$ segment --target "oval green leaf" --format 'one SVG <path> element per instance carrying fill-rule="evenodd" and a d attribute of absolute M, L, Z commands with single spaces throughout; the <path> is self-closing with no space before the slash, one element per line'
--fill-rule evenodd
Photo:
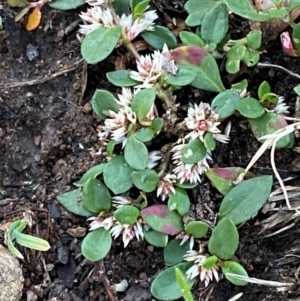
<path fill-rule="evenodd" d="M 193 264 L 188 262 L 186 263 L 181 263 L 165 270 L 158 274 L 158 275 L 153 282 L 151 288 L 151 292 L 154 297 L 160 300 L 174 300 L 179 298 L 182 296 L 182 292 L 180 288 L 177 283 L 176 278 L 175 269 L 179 268 L 184 275 Z M 196 281 L 196 277 L 191 280 L 187 280 L 190 289 Z"/>
<path fill-rule="evenodd" d="M 168 235 L 151 229 L 152 230 L 146 231 L 144 232 L 145 240 L 150 244 L 157 247 L 164 247 L 167 245 L 168 241 Z"/>
<path fill-rule="evenodd" d="M 207 233 L 208 229 L 208 225 L 206 223 L 199 221 L 190 221 L 185 227 L 185 229 L 184 229 L 187 234 L 191 235 L 195 238 L 200 238 L 204 237 Z"/>
<path fill-rule="evenodd" d="M 247 281 L 241 280 L 238 279 L 233 276 L 229 275 L 230 274 L 234 274 L 242 276 L 248 277 L 248 275 L 245 269 L 238 263 L 234 261 L 225 261 L 222 266 L 222 271 L 224 274 L 227 280 L 234 284 L 234 285 L 243 286 L 247 285 L 248 283 Z"/>
<path fill-rule="evenodd" d="M 145 31 L 141 33 L 142 38 L 152 47 L 155 49 L 163 49 L 164 44 L 166 44 L 170 50 L 176 47 L 177 43 L 176 39 L 173 33 L 167 28 L 163 26 L 157 25 L 156 26 L 154 31 Z"/>
<path fill-rule="evenodd" d="M 81 53 L 84 59 L 90 64 L 95 64 L 103 60 L 108 57 L 108 55 L 112 52 L 119 40 L 121 35 L 121 28 L 119 25 L 114 27 L 101 27 L 93 31 L 84 38 L 81 47 Z"/>
<path fill-rule="evenodd" d="M 175 211 L 169 211 L 166 205 L 154 205 L 146 208 L 141 211 L 141 215 L 147 224 L 153 229 L 160 232 L 171 235 L 174 235 L 183 230 L 183 226 L 182 217 Z"/>
<path fill-rule="evenodd" d="M 81 246 L 82 253 L 84 257 L 93 262 L 98 261 L 102 259 L 107 255 L 110 250 L 112 241 L 111 236 L 109 232 L 103 228 L 99 228 L 89 233 L 88 234 L 84 239 Z"/>
<path fill-rule="evenodd" d="M 67 10 L 76 9 L 76 8 L 81 6 L 85 4 L 85 0 L 53 0 L 47 4 L 54 9 L 63 10 Z"/>
<path fill-rule="evenodd" d="M 230 219 L 225 217 L 219 222 L 213 230 L 211 236 L 209 240 L 208 247 L 210 253 L 217 256 L 218 258 L 225 259 L 230 259 L 234 254 L 237 249 L 239 240 L 238 232 L 236 227 Z"/>
<path fill-rule="evenodd" d="M 175 210 L 177 210 L 180 215 L 183 216 L 187 214 L 189 212 L 190 208 L 190 201 L 185 189 L 178 187 L 177 187 L 174 195 L 172 193 L 168 200 L 168 208 L 170 211 Z"/>
<path fill-rule="evenodd" d="M 116 220 L 123 224 L 134 224 L 137 220 L 140 214 L 140 211 L 134 206 L 128 205 L 127 205 L 119 207 L 114 213 L 114 218 L 115 216 Z"/>
<path fill-rule="evenodd" d="M 136 113 L 137 117 L 139 120 L 143 120 L 149 112 L 155 100 L 156 96 L 156 90 L 153 88 L 146 88 L 148 89 L 143 89 L 134 95 L 132 101 L 131 105 L 132 111 Z"/>
<path fill-rule="evenodd" d="M 247 118 L 257 118 L 261 116 L 265 113 L 265 109 L 263 108 L 259 102 L 259 101 L 254 98 L 250 97 L 244 97 L 246 98 L 242 98 L 238 101 L 236 109 L 240 112 L 241 115 Z"/>
<path fill-rule="evenodd" d="M 214 109 L 215 108 L 221 119 L 224 119 L 232 115 L 236 109 L 237 104 L 241 97 L 240 96 L 238 92 L 233 90 L 227 90 L 218 94 L 213 100 L 211 105 Z"/>
<path fill-rule="evenodd" d="M 95 178 L 99 175 L 103 173 L 105 166 L 104 162 L 103 164 L 102 162 L 101 164 L 94 166 L 87 171 L 81 178 L 78 182 L 74 183 L 77 187 L 81 187 L 85 185 L 87 181 L 91 178 Z"/>
<path fill-rule="evenodd" d="M 109 82 L 110 82 L 114 85 L 120 87 L 127 87 L 134 86 L 138 84 L 138 82 L 132 79 L 129 74 L 130 74 L 129 70 L 115 70 L 117 71 L 108 72 L 107 71 L 106 76 Z"/>
<path fill-rule="evenodd" d="M 174 239 L 170 241 L 169 242 L 163 252 L 164 260 L 167 266 L 172 266 L 182 262 L 183 261 L 183 257 L 190 248 L 189 245 L 189 241 L 188 241 L 183 244 L 181 244 L 181 240 L 179 239 Z"/>
<path fill-rule="evenodd" d="M 182 162 L 186 164 L 193 164 L 197 163 L 202 160 L 205 156 L 207 152 L 207 150 L 205 147 L 203 142 L 199 139 L 193 139 L 195 140 L 191 140 L 183 149 L 182 154 Z"/>
<path fill-rule="evenodd" d="M 78 215 L 87 217 L 92 215 L 92 212 L 89 211 L 83 206 L 81 198 L 81 189 L 75 189 L 59 195 L 58 194 L 57 199 L 61 205 L 71 212 Z"/>
<path fill-rule="evenodd" d="M 226 217 L 230 218 L 235 225 L 242 223 L 250 219 L 257 214 L 258 210 L 261 209 L 269 197 L 271 190 L 273 182 L 272 176 L 260 176 L 244 181 L 233 188 L 224 198 L 220 206 L 219 213 L 221 217 Z"/>
<path fill-rule="evenodd" d="M 150 170 L 146 169 L 145 170 L 137 171 L 132 172 L 132 176 L 131 174 L 133 184 L 138 188 L 143 191 L 148 193 L 153 191 L 156 189 L 160 179 L 158 175 L 154 170 Z"/>
<path fill-rule="evenodd" d="M 111 160 L 106 164 L 103 175 L 104 177 L 104 181 L 108 188 L 114 192 L 114 194 L 118 194 L 123 193 L 130 189 L 132 185 L 131 177 L 132 169 L 133 168 L 129 167 L 125 160 L 123 156 L 117 156 Z"/>
<path fill-rule="evenodd" d="M 111 197 L 108 190 L 104 184 L 100 181 L 94 178 L 90 178 L 83 187 L 82 194 L 82 200 L 84 207 L 88 209 L 90 211 L 95 213 L 99 213 L 102 211 L 107 211 L 110 209 L 111 205 Z"/>
<path fill-rule="evenodd" d="M 147 148 L 144 144 L 133 136 L 131 134 L 127 140 L 127 141 L 124 152 L 124 156 L 127 163 L 133 168 L 137 170 L 142 170 L 146 168 L 149 158 L 149 156 Z"/>
<path fill-rule="evenodd" d="M 95 112 L 100 118 L 105 119 L 107 118 L 109 109 L 110 110 L 116 112 L 118 112 L 119 107 L 113 95 L 107 91 L 106 90 L 102 90 L 96 89 L 93 96 L 91 101 L 92 107 Z"/>

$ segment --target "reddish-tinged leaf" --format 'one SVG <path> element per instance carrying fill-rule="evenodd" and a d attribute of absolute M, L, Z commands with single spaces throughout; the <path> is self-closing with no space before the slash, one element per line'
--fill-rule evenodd
<path fill-rule="evenodd" d="M 236 180 L 239 175 L 245 171 L 243 168 L 237 167 L 230 167 L 226 168 L 212 168 L 207 171 L 206 174 L 216 188 L 222 195 L 226 195 L 234 186 L 233 182 Z M 246 179 L 250 178 L 254 176 L 252 173 L 248 172 L 245 177 Z"/>
<path fill-rule="evenodd" d="M 183 226 L 182 217 L 175 211 L 169 211 L 167 205 L 155 205 L 146 208 L 141 211 L 141 215 L 148 225 L 155 230 L 167 234 L 172 235 L 176 234 L 182 230 L 183 230 Z"/>
<path fill-rule="evenodd" d="M 26 30 L 28 31 L 31 31 L 35 29 L 39 26 L 41 18 L 41 12 L 39 7 L 35 7 L 32 12 L 29 14 L 26 26 Z"/>
<path fill-rule="evenodd" d="M 182 46 L 170 51 L 171 52 L 171 56 L 175 61 L 178 65 L 179 64 L 184 61 L 198 66 L 201 65 L 203 58 L 208 55 L 208 52 L 204 49 L 200 47 L 196 46 Z"/>

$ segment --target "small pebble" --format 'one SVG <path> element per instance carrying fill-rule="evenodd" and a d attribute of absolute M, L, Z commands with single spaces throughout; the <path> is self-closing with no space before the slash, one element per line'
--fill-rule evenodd
<path fill-rule="evenodd" d="M 36 47 L 29 43 L 26 47 L 26 54 L 29 60 L 32 61 L 38 57 L 39 55 L 39 54 L 37 50 L 38 47 Z"/>

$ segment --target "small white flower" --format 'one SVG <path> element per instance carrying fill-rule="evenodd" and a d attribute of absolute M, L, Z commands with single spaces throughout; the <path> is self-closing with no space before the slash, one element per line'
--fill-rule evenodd
<path fill-rule="evenodd" d="M 89 34 L 90 33 L 94 30 L 99 28 L 100 27 L 112 27 L 116 26 L 113 16 L 110 9 L 108 8 L 104 8 L 100 6 L 93 6 L 86 11 L 88 12 L 82 12 L 79 16 L 88 24 L 80 25 L 80 27 L 79 32 L 85 35 Z"/>
<path fill-rule="evenodd" d="M 183 231 L 181 232 L 180 233 L 176 235 L 175 239 L 180 239 L 181 241 L 180 245 L 182 245 L 189 241 L 189 249 L 192 250 L 194 245 L 195 240 L 193 236 L 187 234 Z"/>
<path fill-rule="evenodd" d="M 97 216 L 99 217 L 92 217 L 87 219 L 88 221 L 92 221 L 90 225 L 90 231 L 97 229 L 101 227 L 107 230 L 107 231 L 110 230 L 113 225 L 114 221 L 115 221 L 114 217 L 110 217 L 104 218 Z"/>
<path fill-rule="evenodd" d="M 137 67 L 138 71 L 130 71 L 130 77 L 135 80 L 142 83 L 136 86 L 138 88 L 147 88 L 155 86 L 158 82 L 161 75 L 163 74 L 166 79 L 170 73 L 176 74 L 177 70 L 177 66 L 175 64 L 173 60 L 171 60 L 169 51 L 166 45 L 165 45 L 162 53 L 158 51 L 154 51 L 152 55 L 141 56 L 140 61 L 137 61 Z"/>
<path fill-rule="evenodd" d="M 170 174 L 166 174 L 163 179 L 159 182 L 157 190 L 157 197 L 159 197 L 160 196 L 163 202 L 164 200 L 172 194 L 175 194 L 175 189 L 173 185 L 176 181 L 176 175 Z"/>
<path fill-rule="evenodd" d="M 172 157 L 172 161 L 175 166 L 174 170 L 173 168 L 173 173 L 177 175 L 177 179 L 179 179 L 180 183 L 188 182 L 193 183 L 201 182 L 200 176 L 204 173 L 209 169 L 209 166 L 207 160 L 211 160 L 210 153 L 208 150 L 204 158 L 200 161 L 194 164 L 187 164 L 183 163 L 182 158 L 182 154 L 183 148 L 187 145 L 184 143 L 174 146 L 173 149 L 170 151 L 174 153 Z"/>
<path fill-rule="evenodd" d="M 284 103 L 284 97 L 280 96 L 277 103 L 276 104 L 274 109 L 272 110 L 267 110 L 270 112 L 274 112 L 278 114 L 284 114 L 282 115 L 289 114 L 289 110 L 288 112 L 289 106 Z"/>
<path fill-rule="evenodd" d="M 211 269 L 208 270 L 205 268 L 203 266 L 207 258 L 205 255 L 202 255 L 197 252 L 193 250 L 189 250 L 184 256 L 184 260 L 187 261 L 194 261 L 194 265 L 189 269 L 187 270 L 186 275 L 188 279 L 192 279 L 200 275 L 200 281 L 204 283 L 206 288 L 208 286 L 210 282 L 214 279 L 219 282 L 218 266 L 216 265 Z"/>
<path fill-rule="evenodd" d="M 207 131 L 213 134 L 219 134 L 222 132 L 218 129 L 218 125 L 220 125 L 219 116 L 214 111 L 208 103 L 204 103 L 200 102 L 199 106 L 196 104 L 188 109 L 188 115 L 186 119 L 185 117 L 185 122 L 188 129 L 193 130 L 189 134 L 185 136 L 186 139 L 190 138 L 191 139 L 199 139 L 204 142 L 204 136 Z M 224 135 L 215 135 L 214 138 L 220 141 L 225 143 L 230 139 Z"/>
<path fill-rule="evenodd" d="M 148 169 L 152 169 L 160 163 L 158 162 L 162 159 L 163 155 L 162 152 L 158 151 L 152 151 L 149 153 L 149 157 L 148 161 L 147 166 Z"/>
<path fill-rule="evenodd" d="M 112 202 L 113 206 L 117 208 L 121 207 L 125 205 L 131 205 L 132 203 L 132 199 L 130 198 L 125 197 L 121 196 L 115 196 L 113 197 L 112 198 Z"/>

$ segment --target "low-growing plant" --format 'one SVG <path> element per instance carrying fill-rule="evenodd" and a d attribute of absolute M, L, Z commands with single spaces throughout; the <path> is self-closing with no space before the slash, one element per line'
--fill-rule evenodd
<path fill-rule="evenodd" d="M 7 229 L 5 233 L 5 243 L 12 254 L 16 257 L 22 259 L 24 259 L 23 255 L 21 254 L 19 250 L 15 247 L 14 242 L 16 242 L 21 246 L 35 250 L 42 251 L 46 251 L 50 249 L 50 245 L 49 244 L 46 240 L 30 235 L 29 235 L 22 233 L 28 224 L 25 219 L 20 219 L 22 220 L 17 220 L 11 223 Z"/>
<path fill-rule="evenodd" d="M 158 16 L 156 12 L 149 9 L 149 1 L 130 0 L 130 14 L 125 13 L 128 8 L 122 1 L 88 0 L 89 8 L 80 15 L 84 22 L 79 31 L 82 40 L 81 51 L 83 58 L 90 64 L 99 63 L 112 54 L 115 48 L 124 46 L 137 64 L 126 68 L 106 73 L 108 81 L 120 89 L 117 95 L 103 89 L 96 89 L 91 101 L 92 108 L 101 120 L 98 130 L 100 146 L 97 154 L 103 157 L 102 163 L 91 168 L 74 184 L 77 188 L 59 195 L 57 200 L 71 212 L 88 218 L 91 230 L 82 242 L 82 254 L 91 261 L 97 261 L 105 257 L 111 249 L 112 240 L 121 236 L 125 248 L 132 239 L 145 240 L 154 246 L 164 248 L 164 257 L 167 268 L 158 274 L 152 284 L 151 292 L 158 300 L 173 300 L 182 296 L 187 300 L 193 300 L 190 289 L 198 279 L 207 286 L 213 281 L 219 281 L 223 274 L 226 279 L 236 285 L 246 285 L 247 272 L 234 256 L 239 244 L 238 227 L 256 215 L 268 199 L 273 183 L 272 176 L 258 176 L 240 167 L 210 168 L 211 154 L 221 143 L 229 143 L 230 123 L 225 120 L 234 115 L 246 119 L 257 140 L 264 142 L 264 137 L 284 131 L 288 124 L 284 115 L 289 111 L 282 98 L 271 91 L 270 85 L 265 81 L 259 87 L 256 99 L 247 92 L 247 80 L 232 85 L 231 89 L 225 89 L 216 59 L 227 54 L 226 70 L 230 73 L 238 72 L 241 61 L 250 67 L 258 63 L 262 34 L 258 29 L 239 40 L 231 40 L 228 34 L 229 11 L 259 22 L 285 17 L 298 6 L 291 0 L 289 9 L 282 6 L 280 1 L 276 1 L 276 7 L 265 13 L 259 12 L 246 1 L 229 0 L 223 1 L 190 0 L 184 5 L 189 15 L 185 23 L 190 26 L 199 26 L 194 32 L 182 31 L 179 36 L 182 44 L 177 44 L 177 39 L 168 28 L 154 24 Z M 205 175 L 224 197 L 220 205 L 216 226 L 202 220 L 185 220 L 191 208 L 188 190 L 197 186 Z M 185 109 L 176 100 L 176 91 L 188 85 L 218 94 L 209 101 L 197 103 L 191 101 Z M 294 141 L 292 130 L 272 141 L 277 148 L 292 147 Z M 135 45 L 135 39 L 143 40 L 154 49 L 153 53 L 140 55 Z M 223 122 L 228 122 L 225 131 L 221 130 Z"/>

